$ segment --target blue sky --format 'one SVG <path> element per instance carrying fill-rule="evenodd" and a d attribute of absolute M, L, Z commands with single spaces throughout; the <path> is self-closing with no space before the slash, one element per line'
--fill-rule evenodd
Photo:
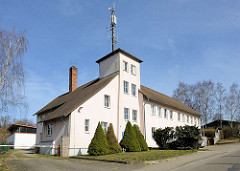
<path fill-rule="evenodd" d="M 111 51 L 111 45 L 110 32 L 105 28 L 110 26 L 110 13 L 108 9 L 115 1 L 118 24 L 116 30 L 119 42 L 117 46 L 123 49 L 144 61 L 141 65 L 141 84 L 165 94 L 171 96 L 179 81 L 190 83 L 210 79 L 215 82 L 222 82 L 225 87 L 229 87 L 234 82 L 240 84 L 239 76 L 240 72 L 240 0 L 234 0 L 127 0 L 100 0 L 55 0 L 43 1 L 37 0 L 33 1 L 27 0 L 0 0 L 0 27 L 10 30 L 14 27 L 17 32 L 25 31 L 26 36 L 29 41 L 28 50 L 24 57 L 24 67 L 26 78 L 26 96 L 29 107 L 27 115 L 30 119 L 35 120 L 32 115 L 57 96 L 68 91 L 68 84 L 69 68 L 73 65 L 78 68 L 78 86 L 98 77 L 98 65 L 94 62 Z M 17 112 L 11 115 L 19 116 Z"/>

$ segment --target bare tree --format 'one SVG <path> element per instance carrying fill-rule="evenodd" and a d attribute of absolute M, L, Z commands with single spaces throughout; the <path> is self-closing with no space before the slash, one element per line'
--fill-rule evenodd
<path fill-rule="evenodd" d="M 3 117 L 2 113 L 6 111 L 9 107 L 10 106 L 16 106 L 20 107 L 22 106 L 26 106 L 26 102 L 25 104 L 23 100 L 24 98 L 24 74 L 22 60 L 23 56 L 27 49 L 27 41 L 23 33 L 17 34 L 14 30 L 10 32 L 5 30 L 0 29 L 0 104 L 1 102 L 0 107 L 1 117 Z"/>
<path fill-rule="evenodd" d="M 218 82 L 215 89 L 215 99 L 217 104 L 216 105 L 216 109 L 219 120 L 220 118 L 220 124 L 222 129 L 222 120 L 223 116 L 224 106 L 226 99 L 226 90 L 223 86 L 222 83 Z"/>
<path fill-rule="evenodd" d="M 228 94 L 226 98 L 225 109 L 227 110 L 225 110 L 229 117 L 230 121 L 230 125 L 232 128 L 233 124 L 233 120 L 236 119 L 239 107 L 239 89 L 238 91 L 239 86 L 235 83 L 233 83 L 230 87 Z"/>

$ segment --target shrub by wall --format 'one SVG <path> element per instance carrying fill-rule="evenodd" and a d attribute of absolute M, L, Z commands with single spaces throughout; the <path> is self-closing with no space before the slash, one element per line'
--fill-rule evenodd
<path fill-rule="evenodd" d="M 174 137 L 175 141 L 170 144 L 172 149 L 180 149 L 178 148 L 185 149 L 198 149 L 200 146 L 199 142 L 200 138 L 200 131 L 197 127 L 193 126 L 192 126 L 184 125 L 186 126 L 182 126 L 176 127 L 176 129 L 174 135 Z"/>
<path fill-rule="evenodd" d="M 109 154 L 109 147 L 107 141 L 107 139 L 105 135 L 101 125 L 100 122 L 99 122 L 97 127 L 93 138 L 92 139 L 90 145 L 89 143 L 88 151 L 89 155 L 93 155 L 96 156 Z"/>
<path fill-rule="evenodd" d="M 148 150 L 148 146 L 142 134 L 139 129 L 138 125 L 134 124 L 133 128 L 135 132 L 136 136 L 137 139 L 141 148 L 141 151 L 147 151 Z"/>
<path fill-rule="evenodd" d="M 172 141 L 174 133 L 174 131 L 172 127 L 167 127 L 164 129 L 160 129 L 162 128 L 157 129 L 153 134 L 153 137 L 160 149 L 170 149 L 170 145 L 169 142 Z"/>
<path fill-rule="evenodd" d="M 141 148 L 138 141 L 136 137 L 136 135 L 130 122 L 128 120 L 128 122 L 125 129 L 123 138 L 122 139 L 120 142 L 120 146 L 126 150 L 128 152 L 137 152 L 141 151 Z"/>
<path fill-rule="evenodd" d="M 222 130 L 224 138 L 225 139 L 231 138 L 233 136 L 232 129 L 233 128 L 228 127 L 224 127 Z"/>
<path fill-rule="evenodd" d="M 114 133 L 114 131 L 112 123 L 110 123 L 106 133 L 106 136 L 109 147 L 109 151 L 111 154 L 116 153 L 122 152 L 120 151 L 122 150 L 121 147 L 118 142 Z"/>

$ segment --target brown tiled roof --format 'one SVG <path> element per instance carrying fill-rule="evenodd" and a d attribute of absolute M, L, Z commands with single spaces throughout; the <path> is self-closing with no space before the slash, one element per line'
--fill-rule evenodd
<path fill-rule="evenodd" d="M 96 79 L 85 84 L 79 87 L 72 92 L 70 93 L 66 93 L 58 97 L 49 103 L 44 107 L 36 113 L 37 115 L 46 113 L 46 117 L 44 118 L 40 121 L 39 122 L 45 121 L 61 117 L 62 116 L 66 116 L 68 115 L 80 105 L 90 98 L 98 92 L 108 84 L 118 73 L 109 76 L 102 79 Z"/>
<path fill-rule="evenodd" d="M 146 87 L 141 85 L 141 92 L 151 100 L 155 101 L 168 106 L 190 113 L 197 116 L 200 116 L 200 114 L 196 111 L 190 107 L 186 105 L 180 101 L 174 98 L 172 98 L 163 94 Z"/>
<path fill-rule="evenodd" d="M 140 63 L 143 62 L 143 61 L 138 58 L 123 50 L 119 48 L 118 49 L 110 53 L 96 61 L 96 63 L 100 63 L 102 61 L 115 54 L 119 52 L 120 52 L 132 59 Z"/>

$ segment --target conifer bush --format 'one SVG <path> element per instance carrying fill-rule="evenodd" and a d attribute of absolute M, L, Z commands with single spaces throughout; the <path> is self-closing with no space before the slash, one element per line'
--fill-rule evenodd
<path fill-rule="evenodd" d="M 148 150 L 148 146 L 142 134 L 139 129 L 138 125 L 134 124 L 133 128 L 135 132 L 136 136 L 137 139 L 141 148 L 141 151 L 147 151 Z"/>
<path fill-rule="evenodd" d="M 128 122 L 125 129 L 123 138 L 122 139 L 120 142 L 120 146 L 126 150 L 128 152 L 137 152 L 141 151 L 141 148 L 137 139 L 136 136 L 135 132 L 130 122 L 128 120 Z"/>
<path fill-rule="evenodd" d="M 93 155 L 96 156 L 109 154 L 109 147 L 107 141 L 107 139 L 105 135 L 101 125 L 100 122 L 99 122 L 97 127 L 93 138 L 92 139 L 90 145 L 89 143 L 88 151 L 89 155 Z"/>
<path fill-rule="evenodd" d="M 112 123 L 110 123 L 106 133 L 106 136 L 109 147 L 109 151 L 111 154 L 116 153 L 122 152 L 120 151 L 122 150 L 121 147 L 118 142 L 114 133 L 114 131 Z"/>

